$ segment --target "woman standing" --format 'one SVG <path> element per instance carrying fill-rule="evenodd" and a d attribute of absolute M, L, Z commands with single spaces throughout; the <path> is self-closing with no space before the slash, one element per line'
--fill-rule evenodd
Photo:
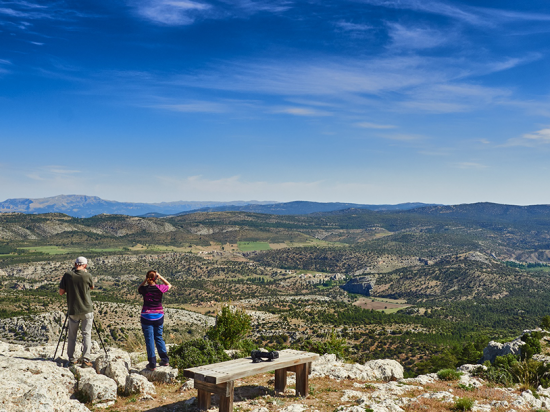
<path fill-rule="evenodd" d="M 156 370 L 156 364 L 155 345 L 161 360 L 159 366 L 168 366 L 169 360 L 165 344 L 162 336 L 163 332 L 164 314 L 162 303 L 162 296 L 170 289 L 172 285 L 156 271 L 152 270 L 147 273 L 146 278 L 142 284 L 138 287 L 138 293 L 142 295 L 144 301 L 141 313 L 141 323 L 146 345 L 149 364 L 145 367 L 149 370 Z M 156 279 L 161 280 L 162 284 L 156 284 Z"/>

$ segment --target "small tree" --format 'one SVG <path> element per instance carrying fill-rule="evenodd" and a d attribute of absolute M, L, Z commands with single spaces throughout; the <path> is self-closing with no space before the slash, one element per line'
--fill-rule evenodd
<path fill-rule="evenodd" d="M 243 309 L 235 308 L 232 309 L 229 305 L 224 305 L 221 311 L 216 317 L 216 324 L 207 330 L 207 335 L 209 339 L 220 342 L 225 349 L 230 349 L 235 347 L 240 340 L 244 338 L 251 329 L 251 321 L 250 316 L 245 313 Z"/>
<path fill-rule="evenodd" d="M 545 330 L 550 330 L 550 315 L 547 315 L 542 318 L 540 327 Z"/>

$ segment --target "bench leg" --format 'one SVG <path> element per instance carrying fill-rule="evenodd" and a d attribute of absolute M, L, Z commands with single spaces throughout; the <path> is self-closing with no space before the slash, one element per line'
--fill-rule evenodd
<path fill-rule="evenodd" d="M 287 382 L 287 370 L 285 369 L 279 369 L 275 371 L 275 391 L 280 392 L 284 392 L 286 388 Z"/>
<path fill-rule="evenodd" d="M 309 376 L 308 364 L 296 365 L 296 394 L 299 396 L 306 397 L 308 394 L 309 384 L 308 386 Z"/>
<path fill-rule="evenodd" d="M 232 390 L 228 397 L 226 396 L 220 395 L 219 412 L 233 412 L 233 406 L 234 394 Z"/>
<path fill-rule="evenodd" d="M 210 408 L 211 404 L 211 393 L 201 389 L 198 389 L 198 404 L 199 410 L 207 410 Z"/>

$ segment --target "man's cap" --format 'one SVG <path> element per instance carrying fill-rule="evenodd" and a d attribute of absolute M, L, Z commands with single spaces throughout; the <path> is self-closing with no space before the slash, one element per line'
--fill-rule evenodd
<path fill-rule="evenodd" d="M 78 257 L 75 261 L 75 264 L 78 265 L 87 265 L 87 260 L 86 258 L 81 256 L 82 257 Z"/>

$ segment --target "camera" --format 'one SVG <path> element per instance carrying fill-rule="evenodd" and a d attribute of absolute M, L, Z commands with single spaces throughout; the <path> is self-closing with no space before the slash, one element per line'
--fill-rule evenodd
<path fill-rule="evenodd" d="M 253 363 L 258 363 L 263 361 L 263 359 L 270 362 L 274 359 L 278 359 L 279 357 L 279 353 L 275 351 L 271 352 L 263 352 L 259 350 L 255 350 L 251 352 L 251 356 Z"/>

